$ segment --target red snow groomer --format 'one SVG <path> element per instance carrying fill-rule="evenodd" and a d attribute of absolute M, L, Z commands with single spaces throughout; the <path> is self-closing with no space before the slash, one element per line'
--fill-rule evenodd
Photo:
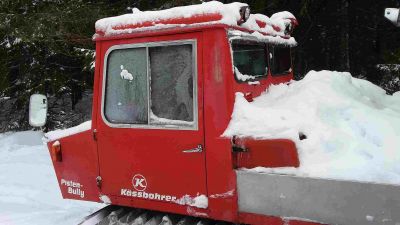
<path fill-rule="evenodd" d="M 237 168 L 270 167 L 299 167 L 299 161 L 295 144 L 289 140 L 254 140 L 250 138 L 227 138 L 222 136 L 230 121 L 235 99 L 235 92 L 241 92 L 250 102 L 270 85 L 291 81 L 293 77 L 290 50 L 297 42 L 290 36 L 297 23 L 296 18 L 288 12 L 277 13 L 269 17 L 258 14 L 251 14 L 248 5 L 240 3 L 224 4 L 217 2 L 209 2 L 198 5 L 174 8 L 166 10 L 141 12 L 135 9 L 132 14 L 99 20 L 96 24 L 96 55 L 92 121 L 74 128 L 48 135 L 48 145 L 63 198 L 100 202 L 106 202 L 108 206 L 86 218 L 81 224 L 226 224 L 317 224 L 321 223 L 338 224 L 394 224 L 400 221 L 400 197 L 398 190 L 391 186 L 302 178 L 282 175 L 249 173 Z M 32 103 L 45 104 L 45 98 L 32 97 Z M 33 115 L 32 121 L 40 119 L 40 112 Z"/>

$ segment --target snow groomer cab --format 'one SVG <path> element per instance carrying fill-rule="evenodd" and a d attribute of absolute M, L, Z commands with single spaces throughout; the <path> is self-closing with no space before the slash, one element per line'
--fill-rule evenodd
<path fill-rule="evenodd" d="M 284 218 L 274 215 L 264 215 L 241 210 L 238 203 L 238 189 L 236 168 L 262 166 L 266 167 L 299 166 L 299 161 L 294 143 L 288 140 L 255 140 L 239 138 L 227 138 L 222 136 L 229 124 L 237 93 L 241 94 L 250 102 L 273 84 L 289 82 L 293 77 L 291 48 L 297 44 L 291 34 L 297 23 L 296 19 L 290 12 L 280 12 L 269 17 L 259 14 L 251 14 L 248 4 L 237 3 L 225 4 L 213 1 L 197 5 L 180 7 L 159 11 L 142 12 L 136 9 L 130 14 L 97 20 L 94 40 L 96 44 L 95 79 L 92 112 L 92 121 L 66 131 L 50 132 L 47 136 L 49 149 L 63 198 L 102 202 L 109 204 L 237 223 L 254 224 L 314 224 L 294 218 Z"/>

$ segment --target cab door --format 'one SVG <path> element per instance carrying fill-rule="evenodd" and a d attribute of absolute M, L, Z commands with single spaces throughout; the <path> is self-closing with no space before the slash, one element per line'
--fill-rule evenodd
<path fill-rule="evenodd" d="M 188 195 L 193 198 L 199 195 L 207 195 L 206 180 L 203 116 L 203 97 L 202 64 L 202 42 L 200 33 L 191 33 L 162 38 L 151 38 L 120 41 L 119 43 L 105 42 L 102 46 L 104 50 L 104 65 L 102 73 L 102 92 L 100 108 L 102 117 L 97 120 L 98 134 L 99 173 L 102 179 L 102 193 L 111 197 L 112 202 L 114 197 L 131 200 L 133 206 L 140 205 L 146 207 L 144 203 L 150 201 L 177 205 L 179 198 L 181 204 L 186 204 L 182 197 Z"/>

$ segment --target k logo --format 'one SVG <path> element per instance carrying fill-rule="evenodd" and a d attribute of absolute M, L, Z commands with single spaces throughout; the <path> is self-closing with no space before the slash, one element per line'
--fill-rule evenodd
<path fill-rule="evenodd" d="M 144 191 L 147 187 L 147 182 L 144 176 L 140 174 L 137 174 L 133 177 L 132 182 L 133 186 L 135 190 L 140 191 Z"/>

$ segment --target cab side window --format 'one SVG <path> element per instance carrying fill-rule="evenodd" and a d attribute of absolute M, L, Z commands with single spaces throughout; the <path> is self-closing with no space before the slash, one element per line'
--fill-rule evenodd
<path fill-rule="evenodd" d="M 151 76 L 151 111 L 152 113 L 151 118 L 153 123 L 162 123 L 162 121 L 157 118 L 166 118 L 164 119 L 192 122 L 193 120 L 193 73 L 192 50 L 192 45 L 180 45 L 178 46 L 172 46 L 154 47 L 149 49 Z"/>
<path fill-rule="evenodd" d="M 240 82 L 252 81 L 256 79 L 265 78 L 268 73 L 268 61 L 266 45 L 262 43 L 251 41 L 233 40 L 231 44 L 233 56 L 233 62 L 236 80 Z"/>
<path fill-rule="evenodd" d="M 104 113 L 107 120 L 112 123 L 135 124 L 148 124 L 148 104 L 147 81 L 147 65 L 146 48 L 133 48 L 131 49 L 120 49 L 112 51 L 109 55 L 107 63 L 106 85 L 105 92 L 105 102 Z"/>
<path fill-rule="evenodd" d="M 160 127 L 182 127 L 195 128 L 196 124 L 196 107 L 195 65 L 193 50 L 194 44 L 175 44 L 171 45 L 165 44 L 158 46 L 149 46 L 134 48 L 124 48 L 112 50 L 108 55 L 106 78 L 104 105 L 103 111 L 105 119 L 111 124 L 126 125 L 144 125 Z"/>

